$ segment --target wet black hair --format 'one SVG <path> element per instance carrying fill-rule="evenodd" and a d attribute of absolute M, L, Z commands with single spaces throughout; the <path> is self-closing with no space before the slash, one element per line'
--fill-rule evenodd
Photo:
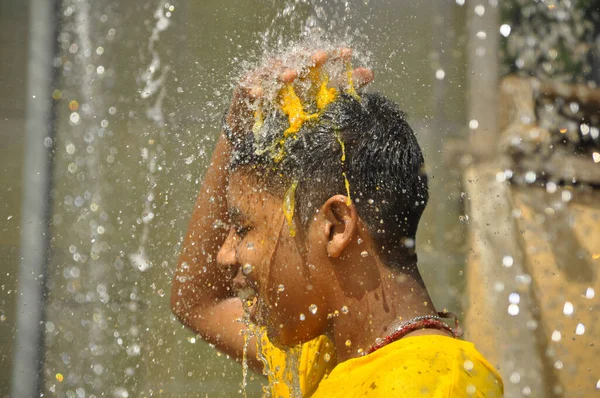
<path fill-rule="evenodd" d="M 406 120 L 405 114 L 390 100 L 377 93 L 362 93 L 360 98 L 344 93 L 325 108 L 318 118 L 305 122 L 295 136 L 282 140 L 283 132 L 287 126 L 287 118 L 280 112 L 267 118 L 259 136 L 250 132 L 242 139 L 232 140 L 233 152 L 230 167 L 232 172 L 241 167 L 250 166 L 261 175 L 270 187 L 281 197 L 292 182 L 297 182 L 296 195 L 296 211 L 304 227 L 308 226 L 313 214 L 327 199 L 336 194 L 347 195 L 344 173 L 349 183 L 350 195 L 362 220 L 367 226 L 382 255 L 398 255 L 404 247 L 413 253 L 415 236 L 420 218 L 428 200 L 427 176 L 424 170 L 424 158 L 413 131 Z M 283 155 L 280 159 L 274 159 L 272 146 L 282 142 Z"/>

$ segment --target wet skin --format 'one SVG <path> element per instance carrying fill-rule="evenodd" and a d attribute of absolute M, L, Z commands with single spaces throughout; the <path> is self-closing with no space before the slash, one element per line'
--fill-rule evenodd
<path fill-rule="evenodd" d="M 296 234 L 292 237 L 281 207 L 282 199 L 270 193 L 248 172 L 241 170 L 231 174 L 227 195 L 227 199 L 231 220 L 231 226 L 227 237 L 217 256 L 217 262 L 221 267 L 237 269 L 233 287 L 238 290 L 248 286 L 252 287 L 258 294 L 256 302 L 251 309 L 252 320 L 259 325 L 267 327 L 269 338 L 278 345 L 291 346 L 311 339 L 323 333 L 327 320 L 327 291 L 324 287 L 332 277 L 315 251 L 310 249 L 315 243 L 305 238 L 319 238 L 311 231 L 306 235 L 294 218 Z M 318 309 L 314 315 L 309 309 L 312 304 Z M 302 313 L 305 319 L 301 320 Z"/>
<path fill-rule="evenodd" d="M 321 334 L 329 335 L 335 346 L 339 362 L 359 355 L 356 348 L 368 348 L 377 337 L 385 336 L 398 319 L 436 313 L 416 269 L 416 260 L 394 271 L 387 267 L 376 254 L 375 246 L 351 202 L 344 195 L 335 195 L 321 205 L 306 230 L 296 224 L 297 235 L 291 236 L 282 211 L 282 198 L 267 191 L 252 175 L 241 169 L 230 175 L 228 167 L 232 147 L 223 134 L 216 147 L 195 205 L 172 287 L 171 306 L 176 316 L 185 324 L 219 349 L 238 359 L 242 356 L 243 339 L 240 333 L 246 326 L 234 321 L 244 315 L 241 300 L 235 296 L 232 287 L 239 289 L 247 283 L 259 293 L 256 308 L 252 310 L 255 320 L 268 328 L 269 337 L 277 344 L 287 346 L 306 341 Z M 277 81 L 287 85 L 304 77 L 275 60 L 270 67 L 257 69 L 244 77 L 235 91 L 226 122 L 235 136 L 251 130 L 253 121 L 249 104 L 263 99 L 265 83 Z M 340 49 L 332 53 L 317 51 L 310 58 L 313 67 L 319 67 L 328 62 L 345 62 L 351 55 L 351 49 Z M 354 85 L 357 89 L 373 80 L 372 70 L 357 67 L 353 72 Z M 252 367 L 260 371 L 263 365 L 257 360 L 255 345 L 250 343 L 248 355 Z M 345 306 L 350 309 L 347 315 L 328 317 Z M 244 277 L 242 267 L 250 263 L 253 271 Z M 342 91 L 347 81 L 332 82 Z M 318 307 L 314 316 L 308 308 L 313 304 Z M 218 226 L 230 222 L 231 226 L 224 230 Z M 366 258 L 360 254 L 365 251 L 371 253 Z M 300 321 L 300 314 L 305 314 L 305 321 Z M 285 290 L 278 291 L 282 283 Z"/>

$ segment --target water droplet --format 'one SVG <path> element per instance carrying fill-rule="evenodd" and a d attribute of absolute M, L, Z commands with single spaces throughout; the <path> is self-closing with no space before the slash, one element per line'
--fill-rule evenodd
<path fill-rule="evenodd" d="M 546 189 L 548 193 L 552 193 L 556 192 L 557 188 L 557 184 L 551 181 L 550 181 L 546 183 Z"/>
<path fill-rule="evenodd" d="M 520 374 L 516 372 L 513 372 L 510 376 L 509 378 L 510 382 L 514 384 L 518 384 L 520 381 Z"/>
<path fill-rule="evenodd" d="M 509 302 L 513 304 L 519 304 L 520 300 L 520 295 L 517 293 L 510 293 L 509 298 Z"/>
<path fill-rule="evenodd" d="M 558 370 L 562 369 L 563 367 L 563 362 L 559 360 L 558 360 L 554 363 L 554 367 Z"/>
<path fill-rule="evenodd" d="M 583 335 L 585 332 L 585 326 L 581 323 L 580 322 L 577 326 L 575 331 L 576 335 Z"/>
<path fill-rule="evenodd" d="M 519 313 L 519 306 L 516 304 L 510 304 L 508 307 L 508 311 L 509 315 L 514 316 L 518 315 Z"/>
<path fill-rule="evenodd" d="M 445 71 L 443 69 L 439 69 L 435 71 L 435 76 L 437 80 L 443 80 L 445 77 Z"/>
<path fill-rule="evenodd" d="M 126 347 L 126 352 L 128 356 L 139 356 L 141 352 L 141 349 L 139 345 L 137 344 L 132 344 L 132 345 Z"/>
<path fill-rule="evenodd" d="M 304 321 L 306 318 L 304 314 L 302 312 L 299 316 L 299 319 L 302 321 Z"/>
<path fill-rule="evenodd" d="M 469 121 L 469 128 L 473 130 L 477 129 L 479 126 L 479 124 L 477 120 L 475 119 L 473 119 Z"/>
<path fill-rule="evenodd" d="M 285 290 L 285 286 L 283 284 L 279 284 L 277 288 L 277 292 L 283 292 Z"/>
<path fill-rule="evenodd" d="M 503 266 L 509 268 L 513 266 L 514 262 L 514 260 L 512 256 L 507 255 L 503 257 L 502 262 Z"/>
<path fill-rule="evenodd" d="M 511 26 L 507 24 L 504 24 L 500 26 L 500 34 L 505 37 L 507 37 L 510 35 L 511 31 Z"/>
<path fill-rule="evenodd" d="M 465 360 L 463 366 L 466 371 L 470 371 L 473 370 L 474 366 L 474 364 L 473 362 L 469 360 Z"/>
<path fill-rule="evenodd" d="M 477 5 L 474 10 L 476 15 L 480 16 L 480 17 L 484 15 L 485 11 L 485 7 L 482 5 Z"/>
<path fill-rule="evenodd" d="M 368 252 L 366 251 L 362 251 L 361 254 L 362 257 L 366 257 L 368 256 Z"/>
<path fill-rule="evenodd" d="M 348 314 L 349 310 L 347 306 L 346 307 L 345 305 L 341 307 L 341 312 L 344 314 Z"/>
<path fill-rule="evenodd" d="M 572 303 L 567 301 L 568 302 L 565 302 L 563 310 L 563 314 L 567 316 L 571 316 L 572 315 L 574 311 L 574 307 Z"/>
<path fill-rule="evenodd" d="M 595 292 L 593 288 L 589 287 L 586 290 L 585 297 L 588 299 L 593 299 L 595 296 Z"/>
<path fill-rule="evenodd" d="M 254 244 L 252 242 L 248 242 L 247 245 L 247 249 L 250 250 L 254 250 Z"/>
<path fill-rule="evenodd" d="M 349 347 L 353 344 L 352 343 L 350 340 L 346 340 L 345 342 L 345 346 L 348 347 Z"/>
<path fill-rule="evenodd" d="M 358 238 L 357 241 L 358 244 L 360 244 L 364 241 L 360 238 Z"/>
<path fill-rule="evenodd" d="M 252 273 L 253 269 L 252 265 L 248 263 L 247 263 L 243 265 L 242 270 L 242 271 L 244 275 L 248 275 Z"/>
<path fill-rule="evenodd" d="M 556 330 L 554 330 L 551 336 L 552 341 L 557 342 L 561 340 L 562 336 L 560 331 Z"/>
<path fill-rule="evenodd" d="M 70 116 L 70 122 L 76 125 L 80 123 L 80 117 L 78 113 L 76 112 L 72 112 Z"/>
<path fill-rule="evenodd" d="M 329 353 L 325 353 L 324 356 L 324 360 L 327 364 L 331 359 L 331 355 Z"/>
<path fill-rule="evenodd" d="M 148 212 L 143 214 L 142 215 L 142 221 L 147 224 L 148 223 L 153 220 L 154 216 L 154 213 L 152 212 Z"/>
<path fill-rule="evenodd" d="M 600 153 L 598 152 L 593 152 L 592 157 L 594 162 L 596 163 L 600 163 Z"/>
<path fill-rule="evenodd" d="M 318 309 L 316 305 L 315 304 L 311 304 L 309 307 L 309 311 L 314 315 L 317 313 L 317 309 Z"/>
<path fill-rule="evenodd" d="M 525 181 L 530 184 L 535 182 L 537 178 L 537 174 L 533 171 L 527 171 L 525 175 Z"/>

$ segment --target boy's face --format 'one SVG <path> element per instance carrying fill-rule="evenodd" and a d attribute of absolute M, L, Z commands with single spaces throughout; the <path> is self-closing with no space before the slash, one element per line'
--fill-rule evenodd
<path fill-rule="evenodd" d="M 217 260 L 220 266 L 233 268 L 234 277 L 234 289 L 238 291 L 250 286 L 256 293 L 256 298 L 249 311 L 254 323 L 266 327 L 270 339 L 276 344 L 290 346 L 306 341 L 322 334 L 327 322 L 327 306 L 331 283 L 330 267 L 322 236 L 319 232 L 317 222 L 312 223 L 306 232 L 293 218 L 296 235 L 292 237 L 282 209 L 283 199 L 271 193 L 249 172 L 243 169 L 232 173 L 228 188 L 227 199 L 231 220 L 229 235 L 218 253 Z"/>

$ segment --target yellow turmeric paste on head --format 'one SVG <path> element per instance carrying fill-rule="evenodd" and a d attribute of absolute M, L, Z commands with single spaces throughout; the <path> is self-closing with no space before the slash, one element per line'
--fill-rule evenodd
<path fill-rule="evenodd" d="M 282 89 L 281 98 L 281 108 L 288 118 L 289 122 L 289 127 L 284 132 L 284 139 L 298 132 L 305 121 L 317 117 L 317 114 L 308 114 L 303 107 L 300 99 L 297 95 L 292 84 L 288 84 Z"/>

